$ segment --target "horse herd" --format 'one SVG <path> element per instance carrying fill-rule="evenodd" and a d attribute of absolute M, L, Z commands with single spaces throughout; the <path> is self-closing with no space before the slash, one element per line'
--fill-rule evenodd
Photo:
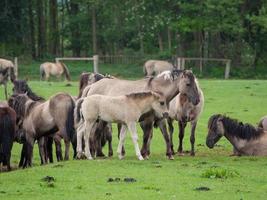
<path fill-rule="evenodd" d="M 80 159 L 84 158 L 89 159 L 100 156 L 105 156 L 102 151 L 103 146 L 108 142 L 109 147 L 108 156 L 113 156 L 112 141 L 112 128 L 111 123 L 117 123 L 119 141 L 117 151 L 119 159 L 123 159 L 125 155 L 124 145 L 127 128 L 131 134 L 136 156 L 140 160 L 148 159 L 150 155 L 150 145 L 153 134 L 153 127 L 159 127 L 163 135 L 166 145 L 166 155 L 170 160 L 176 152 L 173 146 L 173 120 L 178 121 L 179 127 L 179 139 L 178 154 L 183 154 L 183 144 L 184 130 L 187 123 L 191 122 L 191 134 L 190 138 L 191 146 L 191 155 L 195 156 L 195 131 L 199 117 L 204 107 L 204 95 L 192 71 L 175 69 L 166 62 L 154 60 L 144 64 L 146 78 L 138 80 L 124 80 L 111 76 L 106 76 L 96 73 L 82 73 L 80 77 L 79 91 L 78 98 L 62 92 L 56 94 L 47 100 L 35 94 L 25 80 L 16 80 L 12 73 L 8 73 L 0 67 L 0 72 L 5 71 L 3 77 L 10 75 L 13 86 L 13 95 L 9 97 L 7 103 L 0 103 L 0 164 L 6 165 L 8 170 L 11 170 L 10 161 L 12 145 L 14 141 L 22 143 L 21 157 L 18 165 L 22 168 L 32 166 L 33 147 L 36 140 L 38 144 L 41 164 L 53 162 L 53 153 L 52 146 L 54 140 L 56 147 L 56 156 L 58 161 L 63 160 L 60 141 L 64 138 L 65 146 L 65 160 L 69 159 L 70 144 L 72 144 L 74 158 Z M 234 155 L 267 155 L 267 128 L 267 118 L 262 118 L 258 128 L 218 114 L 210 117 L 208 124 L 208 134 L 205 142 L 209 148 L 213 148 L 216 142 L 224 135 L 234 147 Z M 139 149 L 136 123 L 139 123 L 143 132 L 143 145 Z M 44 63 L 40 68 L 42 77 L 46 72 Z M 163 69 L 168 66 L 167 70 Z"/>

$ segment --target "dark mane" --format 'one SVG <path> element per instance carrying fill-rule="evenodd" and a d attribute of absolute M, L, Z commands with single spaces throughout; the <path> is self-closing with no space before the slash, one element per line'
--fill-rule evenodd
<path fill-rule="evenodd" d="M 27 93 L 27 96 L 34 101 L 42 101 L 46 100 L 42 97 L 35 94 L 31 89 L 25 80 L 15 80 L 14 83 L 14 93 L 19 94 L 23 94 Z"/>
<path fill-rule="evenodd" d="M 255 139 L 256 139 L 264 133 L 264 130 L 261 128 L 255 128 L 253 125 L 246 123 L 245 124 L 241 122 L 236 119 L 232 119 L 228 117 L 223 115 L 218 114 L 212 116 L 209 121 L 209 127 L 217 125 L 213 122 L 216 122 L 220 117 L 227 133 L 233 136 L 235 136 L 239 138 L 248 140 Z"/>
<path fill-rule="evenodd" d="M 32 102 L 28 104 L 27 111 L 25 105 L 30 99 L 30 98 L 23 94 L 24 95 L 12 95 L 8 101 L 9 106 L 14 109 L 17 115 L 17 117 L 21 119 L 27 117 L 30 113 L 30 112 L 35 105 L 40 103 L 37 101 L 32 101 Z"/>
<path fill-rule="evenodd" d="M 152 95 L 152 92 L 142 92 L 138 93 L 134 93 L 128 94 L 125 96 L 132 99 L 142 99 Z"/>

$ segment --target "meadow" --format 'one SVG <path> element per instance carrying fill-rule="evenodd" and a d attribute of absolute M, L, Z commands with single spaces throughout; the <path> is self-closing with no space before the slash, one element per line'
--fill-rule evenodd
<path fill-rule="evenodd" d="M 230 157 L 232 150 L 230 143 L 225 139 L 220 140 L 214 149 L 208 149 L 204 142 L 207 132 L 207 121 L 212 114 L 221 113 L 256 125 L 260 118 L 266 114 L 265 104 L 267 99 L 267 80 L 214 80 L 200 79 L 200 85 L 205 95 L 205 106 L 196 130 L 196 156 L 192 157 L 187 154 L 183 156 L 175 156 L 175 160 L 168 160 L 165 155 L 165 143 L 159 130 L 155 128 L 151 148 L 151 156 L 149 160 L 138 161 L 134 153 L 134 148 L 128 133 L 126 141 L 126 156 L 124 160 L 119 160 L 116 154 L 116 148 L 118 143 L 116 126 L 113 124 L 113 144 L 114 154 L 112 158 L 89 160 L 73 160 L 40 166 L 40 162 L 37 145 L 35 144 L 33 167 L 26 169 L 19 169 L 6 173 L 0 173 L 0 199 L 103 199 L 202 199 L 266 199 L 267 191 L 267 159 L 263 157 Z M 66 82 L 41 82 L 37 80 L 28 82 L 34 92 L 47 98 L 57 92 L 64 91 L 74 95 L 78 95 L 78 82 L 71 82 L 71 86 L 66 87 Z M 12 165 L 15 169 L 19 161 L 21 145 L 14 144 L 12 152 Z M 190 150 L 189 133 L 190 124 L 188 124 L 184 140 L 184 150 Z M 175 149 L 177 149 L 178 136 L 177 123 L 175 123 Z M 142 140 L 141 130 L 138 126 L 139 143 L 141 146 Z M 2 87 L 0 93 L 0 99 L 4 99 Z M 55 180 L 48 180 L 46 176 L 51 176 Z M 130 182 L 123 180 L 130 177 Z M 107 155 L 107 147 L 103 150 Z M 8 89 L 11 93 L 11 83 Z M 126 78 L 133 77 L 127 74 Z"/>

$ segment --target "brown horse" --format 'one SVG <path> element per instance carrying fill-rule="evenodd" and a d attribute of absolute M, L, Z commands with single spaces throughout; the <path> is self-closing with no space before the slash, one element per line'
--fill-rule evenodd
<path fill-rule="evenodd" d="M 233 155 L 242 156 L 240 155 L 257 156 L 267 156 L 267 131 L 265 131 L 259 127 L 255 128 L 255 127 L 249 124 L 243 124 L 243 123 L 220 114 L 217 114 L 210 117 L 208 124 L 208 134 L 206 139 L 206 143 L 209 148 L 213 148 L 214 146 L 219 140 L 224 135 L 228 141 L 233 145 L 234 153 Z"/>
<path fill-rule="evenodd" d="M 32 154 L 34 142 L 36 139 L 40 139 L 41 137 L 46 136 L 59 130 L 67 141 L 72 141 L 75 132 L 74 127 L 74 122 L 73 113 L 75 104 L 71 96 L 65 93 L 58 93 L 50 98 L 49 100 L 43 102 L 39 101 L 34 101 L 24 94 L 14 95 L 9 99 L 9 104 L 16 112 L 18 117 L 22 123 L 22 127 L 25 132 L 25 136 L 26 142 L 24 143 L 22 153 L 23 151 L 26 153 L 25 158 L 21 163 L 25 167 L 32 165 Z M 45 154 L 42 140 L 39 140 L 39 148 L 41 159 L 41 163 L 45 163 Z M 74 157 L 76 148 L 75 143 L 72 142 L 74 150 Z M 67 152 L 67 160 L 68 158 L 69 146 L 70 145 L 66 146 Z"/>
<path fill-rule="evenodd" d="M 60 62 L 53 63 L 49 62 L 46 62 L 40 65 L 40 78 L 42 81 L 45 77 L 46 82 L 49 79 L 50 75 L 56 76 L 58 78 L 64 74 L 66 79 L 69 81 L 70 81 L 70 76 L 69 71 L 67 67 L 64 63 Z"/>
<path fill-rule="evenodd" d="M 0 102 L 0 170 L 1 168 L 1 164 L 2 162 L 3 166 L 7 166 L 8 171 L 12 170 L 11 169 L 10 162 L 12 146 L 13 146 L 13 142 L 15 134 L 16 118 L 16 112 L 5 103 Z"/>
<path fill-rule="evenodd" d="M 179 92 L 186 94 L 190 101 L 195 105 L 199 103 L 199 96 L 197 87 L 195 81 L 195 77 L 191 71 L 187 70 L 174 70 L 172 71 L 166 71 L 162 73 L 155 77 L 151 77 L 139 80 L 131 81 L 132 80 L 110 79 L 103 79 L 93 84 L 88 86 L 84 89 L 82 97 L 84 97 L 95 94 L 98 94 L 110 96 L 114 96 L 125 95 L 131 93 L 146 92 L 153 91 L 159 93 L 165 97 L 168 104 Z M 140 118 L 141 126 L 143 130 L 144 134 L 143 141 L 143 146 L 141 152 L 144 158 L 148 158 L 150 151 L 150 143 L 152 136 L 153 132 L 153 124 L 157 123 L 163 134 L 166 144 L 166 155 L 171 159 L 173 158 L 171 149 L 169 136 L 167 130 L 164 120 L 158 119 L 153 112 L 146 113 Z"/>
<path fill-rule="evenodd" d="M 166 61 L 158 60 L 149 60 L 147 61 L 146 61 L 143 67 L 143 69 L 145 76 L 154 76 L 159 74 L 164 71 L 169 70 L 173 70 L 174 68 L 174 66 L 170 63 Z"/>
<path fill-rule="evenodd" d="M 16 78 L 14 70 L 14 64 L 10 61 L 5 59 L 1 59 L 0 57 L 0 85 L 4 85 L 5 93 L 6 100 L 8 98 L 7 95 L 7 87 L 8 77 L 10 77 L 10 80 L 13 82 Z"/>
<path fill-rule="evenodd" d="M 170 137 L 172 150 L 174 153 L 173 146 L 173 132 L 174 130 L 172 121 L 174 120 L 178 121 L 179 127 L 179 139 L 178 154 L 183 155 L 183 141 L 185 129 L 187 122 L 191 122 L 191 137 L 190 135 L 191 151 L 190 153 L 192 157 L 193 156 L 195 155 L 195 150 L 194 146 L 195 140 L 195 130 L 197 125 L 198 119 L 203 109 L 204 105 L 204 96 L 202 91 L 196 79 L 195 79 L 198 89 L 199 93 L 200 101 L 197 105 L 193 105 L 189 100 L 186 95 L 181 93 L 179 94 L 170 102 L 169 109 L 168 126 L 169 124 Z"/>

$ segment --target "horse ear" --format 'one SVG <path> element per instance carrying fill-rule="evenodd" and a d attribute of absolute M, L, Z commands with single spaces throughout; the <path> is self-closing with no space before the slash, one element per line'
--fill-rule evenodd
<path fill-rule="evenodd" d="M 157 98 L 155 99 L 160 99 L 161 97 L 161 95 L 157 92 L 151 91 L 152 95 L 155 97 Z"/>

